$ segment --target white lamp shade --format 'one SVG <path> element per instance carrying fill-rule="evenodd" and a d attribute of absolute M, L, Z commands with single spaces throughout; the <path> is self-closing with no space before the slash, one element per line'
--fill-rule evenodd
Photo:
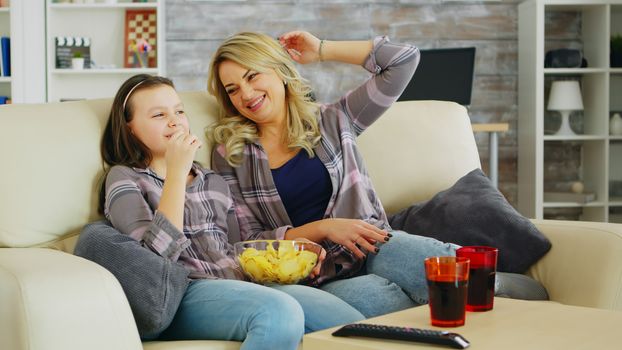
<path fill-rule="evenodd" d="M 547 110 L 558 111 L 564 111 L 583 110 L 583 105 L 579 82 L 577 81 L 554 81 L 552 84 Z"/>

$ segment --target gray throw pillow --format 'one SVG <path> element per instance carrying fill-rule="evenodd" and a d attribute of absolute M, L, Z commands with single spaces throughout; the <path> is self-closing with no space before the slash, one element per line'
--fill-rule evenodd
<path fill-rule="evenodd" d="M 535 226 L 531 221 L 518 213 L 495 187 L 480 169 L 475 169 L 460 179 L 450 188 L 437 194 L 427 202 L 415 204 L 390 217 L 389 222 L 392 228 L 418 235 L 432 237 L 444 242 L 449 242 L 461 245 L 483 245 L 497 247 L 499 251 L 497 271 L 519 273 L 523 273 L 534 263 L 550 250 L 552 244 Z"/>
<path fill-rule="evenodd" d="M 85 226 L 81 233 L 75 249 L 74 254 L 92 261 L 102 266 L 112 273 L 119 281 L 126 295 L 134 316 L 140 336 L 144 340 L 154 339 L 169 326 L 184 295 L 188 284 L 188 271 L 181 265 L 164 258 L 151 251 L 132 238 L 119 232 L 106 221 L 98 221 Z"/>

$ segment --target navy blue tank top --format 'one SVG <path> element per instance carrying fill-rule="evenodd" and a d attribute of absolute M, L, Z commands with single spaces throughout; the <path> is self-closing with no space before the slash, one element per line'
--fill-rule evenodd
<path fill-rule="evenodd" d="M 275 169 L 271 169 L 274 183 L 284 205 L 290 219 L 295 228 L 310 222 L 319 220 L 323 218 L 325 212 L 332 193 L 332 186 L 329 173 L 317 156 L 309 158 L 306 151 L 300 150 L 294 157 L 280 167 Z"/>

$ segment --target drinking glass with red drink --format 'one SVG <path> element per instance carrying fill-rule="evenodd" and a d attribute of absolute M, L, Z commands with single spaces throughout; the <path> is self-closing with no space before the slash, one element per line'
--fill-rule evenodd
<path fill-rule="evenodd" d="M 494 299 L 494 288 L 495 284 L 498 249 L 493 247 L 481 246 L 466 246 L 456 250 L 456 256 L 470 259 L 470 264 L 468 293 L 466 311 L 487 311 L 493 309 Z"/>
<path fill-rule="evenodd" d="M 467 295 L 467 289 L 469 277 L 469 259 L 462 257 L 430 257 L 424 260 L 429 296 L 429 305 L 432 325 L 442 327 L 453 327 L 465 325 L 465 311 Z"/>

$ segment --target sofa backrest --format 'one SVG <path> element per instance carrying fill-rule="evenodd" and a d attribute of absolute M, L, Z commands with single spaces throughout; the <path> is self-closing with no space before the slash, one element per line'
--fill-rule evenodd
<path fill-rule="evenodd" d="M 451 186 L 461 177 L 476 168 L 480 168 L 479 154 L 466 108 L 454 102 L 436 101 L 404 101 L 396 103 L 378 120 L 359 136 L 357 143 L 363 155 L 375 188 L 387 213 L 394 213 L 410 204 L 429 199 L 437 193 Z"/>
<path fill-rule="evenodd" d="M 0 247 L 15 247 L 46 246 L 76 235 L 87 222 L 98 219 L 97 206 L 100 180 L 103 172 L 99 145 L 111 106 L 112 98 L 40 104 L 15 104 L 0 107 L 0 121 L 3 133 L 0 137 L 0 160 L 2 167 L 0 174 Z M 216 120 L 216 104 L 206 92 L 182 93 L 182 99 L 190 119 L 191 128 L 205 141 L 203 129 Z M 209 166 L 209 146 L 199 150 L 196 158 Z M 71 242 L 57 247 L 63 250 L 72 250 Z"/>
<path fill-rule="evenodd" d="M 102 168 L 99 146 L 103 128 L 108 117 L 111 99 L 101 99 L 56 103 L 0 106 L 0 123 L 3 131 L 0 137 L 0 160 L 2 164 L 0 175 L 0 247 L 50 246 L 67 251 L 73 251 L 72 239 L 86 223 L 98 219 L 97 204 Z M 391 212 L 412 202 L 429 198 L 438 191 L 448 187 L 458 178 L 480 164 L 466 109 L 453 103 L 433 101 L 397 102 L 383 117 L 361 136 L 359 141 L 371 175 L 382 201 Z M 180 93 L 193 131 L 203 139 L 204 145 L 195 158 L 207 167 L 210 163 L 210 150 L 203 129 L 216 120 L 217 107 L 214 99 L 203 92 Z"/>

